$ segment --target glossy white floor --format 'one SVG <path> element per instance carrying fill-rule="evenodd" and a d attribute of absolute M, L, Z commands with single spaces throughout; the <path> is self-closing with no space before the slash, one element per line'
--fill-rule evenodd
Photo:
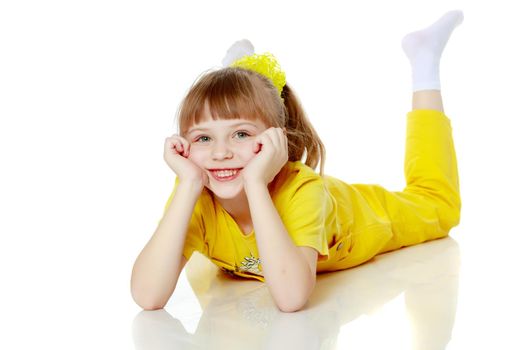
<path fill-rule="evenodd" d="M 108 237 L 108 246 L 101 247 L 85 238 L 75 237 L 63 248 L 55 247 L 53 255 L 46 254 L 40 245 L 27 247 L 28 254 L 20 249 L 16 254 L 3 245 L 3 300 L 1 349 L 53 348 L 58 349 L 228 349 L 520 349 L 525 348 L 525 340 L 522 333 L 525 310 L 523 276 L 524 256 L 521 245 L 511 243 L 522 240 L 523 230 L 512 223 L 501 222 L 503 215 L 497 211 L 490 217 L 492 207 L 485 210 L 465 211 L 462 224 L 453 230 L 453 236 L 378 256 L 370 262 L 352 269 L 318 276 L 317 286 L 305 309 L 295 313 L 280 313 L 274 305 L 265 285 L 256 281 L 236 280 L 226 276 L 201 255 L 194 255 L 183 272 L 176 289 L 165 310 L 144 311 L 134 304 L 129 293 L 129 275 L 134 252 L 122 260 L 120 239 Z M 477 216 L 485 218 L 484 222 L 476 220 Z M 11 264 L 7 263 L 6 255 L 11 258 Z M 510 216 L 518 215 L 518 208 Z"/>
<path fill-rule="evenodd" d="M 164 310 L 138 312 L 132 326 L 133 341 L 137 349 L 195 348 L 210 349 L 458 349 L 488 348 L 522 349 L 525 345 L 522 335 L 524 305 L 522 297 L 524 289 L 519 280 L 525 261 L 522 256 L 502 259 L 505 254 L 494 249 L 493 242 L 480 242 L 471 248 L 461 240 L 449 237 L 382 255 L 358 268 L 327 274 L 319 275 L 315 292 L 304 310 L 296 313 L 281 313 L 275 307 L 265 286 L 261 283 L 234 279 L 226 276 L 199 254 L 191 260 L 169 304 Z M 465 231 L 457 228 L 458 235 Z M 515 278 L 507 279 L 510 274 Z"/>
<path fill-rule="evenodd" d="M 337 348 L 408 349 L 413 341 L 418 349 L 443 349 L 452 336 L 457 315 L 460 267 L 460 248 L 454 239 L 444 239 L 427 244 L 380 256 L 372 262 L 348 271 L 320 275 L 315 292 L 305 310 L 293 314 L 281 313 L 276 309 L 265 286 L 256 282 L 238 282 L 226 277 L 201 257 L 194 259 L 187 272 L 187 280 L 180 286 L 171 303 L 164 311 L 140 312 L 134 320 L 133 335 L 138 349 L 151 349 L 178 345 L 227 349 L 259 348 L 270 349 L 332 349 Z"/>

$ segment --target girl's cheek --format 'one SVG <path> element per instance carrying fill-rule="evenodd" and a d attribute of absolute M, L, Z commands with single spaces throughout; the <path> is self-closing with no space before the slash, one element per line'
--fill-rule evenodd
<path fill-rule="evenodd" d="M 203 158 L 203 154 L 198 149 L 190 148 L 188 158 L 193 160 L 198 161 L 202 159 Z"/>

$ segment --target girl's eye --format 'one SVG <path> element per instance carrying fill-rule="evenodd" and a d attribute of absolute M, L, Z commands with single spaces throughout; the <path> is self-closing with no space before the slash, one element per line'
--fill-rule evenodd
<path fill-rule="evenodd" d="M 200 136 L 194 140 L 197 142 L 201 142 L 203 140 L 202 142 L 205 142 L 209 141 L 210 138 L 208 136 L 202 135 L 204 136 Z M 240 138 L 243 139 L 248 137 L 251 135 L 247 132 L 243 131 L 240 131 L 236 132 L 236 135 L 241 135 Z"/>
<path fill-rule="evenodd" d="M 242 134 L 240 135 L 245 135 L 245 137 L 241 137 L 241 138 L 245 138 L 249 136 L 250 136 L 247 132 L 241 131 L 237 132 L 237 135 Z"/>
<path fill-rule="evenodd" d="M 207 136 L 201 136 L 197 138 L 196 140 L 198 143 L 201 139 L 205 138 L 209 138 L 208 139 L 210 138 Z"/>

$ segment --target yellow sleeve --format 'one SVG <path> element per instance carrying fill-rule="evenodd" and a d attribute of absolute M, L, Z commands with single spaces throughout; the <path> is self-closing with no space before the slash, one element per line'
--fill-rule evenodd
<path fill-rule="evenodd" d="M 279 205 L 281 218 L 289 234 L 296 246 L 308 246 L 316 249 L 321 256 L 320 260 L 326 259 L 328 255 L 328 251 L 327 236 L 325 224 L 328 213 L 331 209 L 328 195 L 321 179 L 318 180 L 308 181 L 301 185 L 286 202 Z"/>
<path fill-rule="evenodd" d="M 183 250 L 183 254 L 186 259 L 189 260 L 194 251 L 198 251 L 205 255 L 204 248 L 204 226 L 202 218 L 202 213 L 200 203 L 200 197 L 196 204 L 189 222 L 185 243 Z M 174 197 L 179 181 L 177 176 L 174 187 L 164 207 L 163 218 Z M 161 218 L 158 223 L 163 219 Z"/>

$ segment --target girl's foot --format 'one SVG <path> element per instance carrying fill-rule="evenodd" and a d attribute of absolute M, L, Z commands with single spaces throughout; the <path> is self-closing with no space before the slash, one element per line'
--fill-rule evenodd
<path fill-rule="evenodd" d="M 446 13 L 438 20 L 427 28 L 409 33 L 402 40 L 402 47 L 411 64 L 412 70 L 412 75 L 413 91 L 424 90 L 440 90 L 439 65 L 442 52 L 453 30 L 462 23 L 464 17 L 462 11 L 458 10 L 454 10 Z"/>

